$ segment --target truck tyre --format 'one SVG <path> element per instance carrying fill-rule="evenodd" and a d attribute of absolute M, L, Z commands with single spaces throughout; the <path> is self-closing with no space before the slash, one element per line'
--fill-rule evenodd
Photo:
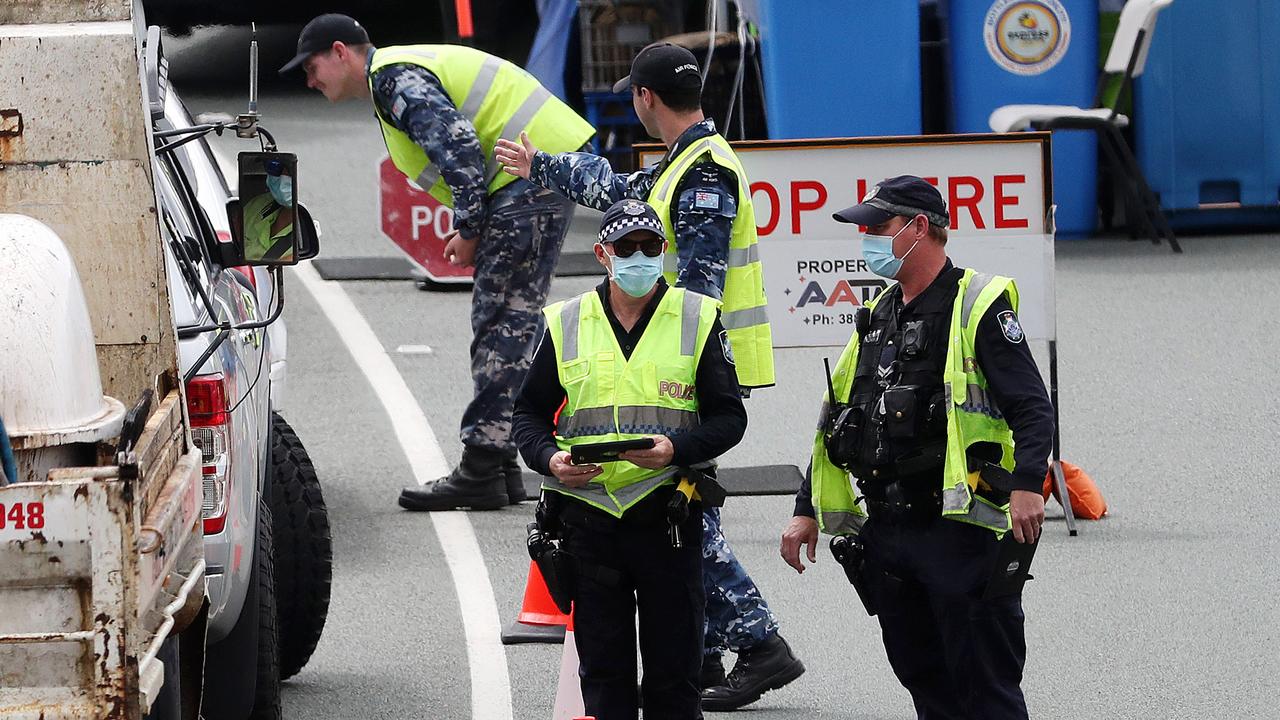
<path fill-rule="evenodd" d="M 274 558 L 273 527 L 271 510 L 266 500 L 260 496 L 258 512 L 258 531 L 255 563 L 259 576 L 257 603 L 258 607 L 258 622 L 256 680 L 254 690 L 254 704 L 248 720 L 282 720 L 278 633 L 274 571 Z"/>
<path fill-rule="evenodd" d="M 276 599 L 280 653 L 280 676 L 282 680 L 297 674 L 309 661 L 322 635 L 330 602 L 332 571 L 332 547 L 329 520 L 318 477 L 306 451 L 293 429 L 279 414 L 273 412 L 271 502 L 274 526 Z"/>
<path fill-rule="evenodd" d="M 257 537 L 253 555 L 254 567 L 241 614 L 231 632 L 224 640 L 209 647 L 206 656 L 206 683 L 202 716 L 208 720 L 281 720 L 281 712 L 277 628 L 274 588 L 274 565 L 270 506 L 259 497 L 257 519 Z"/>

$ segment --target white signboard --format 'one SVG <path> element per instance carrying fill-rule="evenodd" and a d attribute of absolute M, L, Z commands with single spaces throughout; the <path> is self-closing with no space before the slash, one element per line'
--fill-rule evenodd
<path fill-rule="evenodd" d="M 1054 339 L 1053 235 L 1050 218 L 1048 132 L 1002 135 L 933 136 L 800 141 L 752 141 L 733 143 L 750 181 L 775 346 L 843 346 L 851 335 L 854 310 L 887 286 L 887 281 L 870 272 L 861 257 L 861 228 L 836 222 L 831 214 L 858 202 L 870 187 L 884 178 L 905 174 L 919 175 L 938 187 L 952 216 L 947 251 L 957 264 L 988 273 L 1012 276 L 1017 282 L 1021 298 L 1020 319 L 1029 338 L 1044 340 Z M 662 156 L 660 148 L 641 151 L 642 164 L 657 162 Z"/>

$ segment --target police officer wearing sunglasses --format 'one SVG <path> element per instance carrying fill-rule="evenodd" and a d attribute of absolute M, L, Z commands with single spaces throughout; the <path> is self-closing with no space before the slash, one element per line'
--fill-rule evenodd
<path fill-rule="evenodd" d="M 656 208 L 670 246 L 667 255 L 667 279 L 675 285 L 722 300 L 722 318 L 734 351 L 737 376 L 744 393 L 775 384 L 772 343 L 749 179 L 732 147 L 701 110 L 702 77 L 695 56 L 686 48 L 660 41 L 641 50 L 633 60 L 630 74 L 616 83 L 614 92 L 630 92 L 637 117 L 651 136 L 662 140 L 668 151 L 661 161 L 630 174 L 615 173 L 606 158 L 580 152 L 545 153 L 526 137 L 519 143 L 499 140 L 493 152 L 508 172 L 565 195 L 583 205 L 602 210 L 627 197 L 642 199 Z M 703 673 L 705 711 L 731 711 L 756 701 L 763 693 L 790 683 L 802 674 L 805 667 L 779 632 L 779 621 L 725 537 L 718 507 L 705 510 L 703 530 L 704 586 L 708 601 Z M 725 672 L 722 656 L 730 649 L 738 658 L 730 673 Z"/>
<path fill-rule="evenodd" d="M 542 486 L 545 504 L 557 500 L 562 537 L 561 549 L 575 558 L 576 578 L 572 590 L 581 685 L 586 714 L 605 720 L 636 720 L 638 713 L 636 659 L 637 636 L 644 671 L 641 690 L 646 717 L 682 720 L 701 718 L 699 677 L 702 664 L 705 600 L 702 581 L 701 509 L 696 499 L 682 522 L 669 513 L 680 468 L 699 467 L 714 475 L 712 461 L 741 441 L 747 421 L 717 300 L 666 284 L 661 273 L 667 243 L 655 209 L 640 200 L 623 200 L 606 211 L 594 253 L 609 275 L 596 289 L 546 308 L 547 329 L 516 402 L 512 434 L 527 465 L 547 477 Z M 571 452 L 576 445 L 653 437 L 653 448 L 623 452 L 616 462 L 573 465 Z"/>

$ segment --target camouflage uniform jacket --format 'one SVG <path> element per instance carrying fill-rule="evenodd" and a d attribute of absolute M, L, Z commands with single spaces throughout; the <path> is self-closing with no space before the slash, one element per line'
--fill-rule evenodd
<path fill-rule="evenodd" d="M 405 133 L 424 150 L 452 192 L 454 203 L 454 227 L 464 239 L 475 239 L 482 233 L 486 224 L 488 197 L 483 150 L 473 125 L 456 107 L 435 75 L 423 67 L 411 64 L 393 64 L 380 69 L 371 77 L 372 93 L 376 112 L 393 126 Z M 366 66 L 366 76 L 374 55 L 371 49 Z"/>
<path fill-rule="evenodd" d="M 736 174 L 714 163 L 709 157 L 696 163 L 681 179 L 676 191 L 678 201 L 672 205 L 672 222 L 677 238 L 677 286 L 718 299 L 722 298 L 732 227 L 738 205 Z M 712 120 L 706 119 L 691 126 L 683 132 L 661 162 L 628 175 L 614 173 L 606 158 L 586 153 L 560 153 L 555 156 L 540 151 L 532 160 L 530 179 L 533 183 L 558 192 L 585 206 L 602 211 L 625 198 L 646 200 L 655 182 L 670 161 L 695 141 L 717 133 Z"/>

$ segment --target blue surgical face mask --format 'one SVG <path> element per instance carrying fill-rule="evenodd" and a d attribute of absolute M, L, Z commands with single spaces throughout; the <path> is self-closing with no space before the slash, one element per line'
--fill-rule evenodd
<path fill-rule="evenodd" d="M 276 176 L 268 175 L 266 178 L 266 185 L 274 200 L 281 205 L 288 207 L 293 205 L 293 197 L 292 178 L 289 176 Z"/>
<path fill-rule="evenodd" d="M 663 270 L 663 254 L 651 258 L 638 250 L 629 257 L 621 257 L 610 255 L 611 268 L 610 273 L 611 279 L 627 294 L 634 297 L 642 297 L 652 290 Z"/>
<path fill-rule="evenodd" d="M 893 254 L 893 244 L 897 236 L 905 230 L 914 226 L 915 222 L 914 218 L 892 236 L 876 235 L 868 233 L 864 234 L 862 242 L 862 254 L 870 270 L 874 273 L 885 278 L 894 279 L 900 271 L 905 260 L 919 243 L 918 239 L 901 259 Z"/>

